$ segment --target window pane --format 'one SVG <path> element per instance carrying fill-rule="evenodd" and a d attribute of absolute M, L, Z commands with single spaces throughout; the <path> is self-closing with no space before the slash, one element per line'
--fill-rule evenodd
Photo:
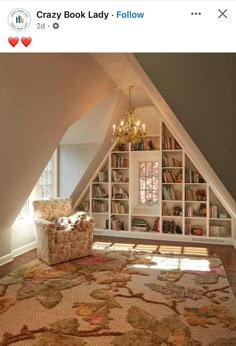
<path fill-rule="evenodd" d="M 159 166 L 158 162 L 154 162 L 153 165 L 153 176 L 156 176 L 157 178 L 158 174 Z"/>
<path fill-rule="evenodd" d="M 139 170 L 139 175 L 141 176 L 145 176 L 145 163 L 140 163 Z"/>
<path fill-rule="evenodd" d="M 139 193 L 140 198 L 139 202 L 142 204 L 145 204 L 145 190 L 140 190 L 140 195 Z"/>
<path fill-rule="evenodd" d="M 154 191 L 153 194 L 153 203 L 155 203 L 155 205 L 158 201 L 158 193 L 159 195 L 158 191 Z"/>
<path fill-rule="evenodd" d="M 152 176 L 152 163 L 150 162 L 148 163 L 146 163 L 146 176 Z"/>
<path fill-rule="evenodd" d="M 146 178 L 146 189 L 148 190 L 152 190 L 152 178 Z"/>
<path fill-rule="evenodd" d="M 145 178 L 140 178 L 140 189 L 145 189 Z"/>
<path fill-rule="evenodd" d="M 147 191 L 146 192 L 146 204 L 151 204 L 152 202 L 152 192 L 150 191 L 151 192 Z"/>
<path fill-rule="evenodd" d="M 153 180 L 153 190 L 157 190 L 158 188 L 158 177 L 154 177 L 152 178 Z"/>

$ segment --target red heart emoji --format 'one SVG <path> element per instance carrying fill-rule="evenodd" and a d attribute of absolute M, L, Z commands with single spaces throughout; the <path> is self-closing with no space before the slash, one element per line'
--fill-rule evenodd
<path fill-rule="evenodd" d="M 31 37 L 23 37 L 22 36 L 21 41 L 24 45 L 26 47 L 31 43 L 32 39 Z"/>
<path fill-rule="evenodd" d="M 9 37 L 8 39 L 9 43 L 13 46 L 11 47 L 15 47 L 19 41 L 19 38 L 17 37 Z"/>

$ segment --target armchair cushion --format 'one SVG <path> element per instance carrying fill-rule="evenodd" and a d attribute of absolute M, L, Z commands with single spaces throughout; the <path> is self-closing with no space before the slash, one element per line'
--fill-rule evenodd
<path fill-rule="evenodd" d="M 57 198 L 55 199 L 41 200 L 37 200 L 33 201 L 33 204 L 34 216 L 40 218 L 50 221 L 56 218 L 56 219 L 60 217 L 67 217 L 71 215 L 72 213 L 72 203 L 71 199 L 67 198 Z"/>

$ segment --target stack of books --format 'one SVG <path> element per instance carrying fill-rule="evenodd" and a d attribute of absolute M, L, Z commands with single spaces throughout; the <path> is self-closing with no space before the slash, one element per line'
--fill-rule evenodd
<path fill-rule="evenodd" d="M 148 224 L 146 220 L 142 219 L 132 219 L 132 231 L 140 231 L 147 232 L 149 227 L 148 228 Z"/>

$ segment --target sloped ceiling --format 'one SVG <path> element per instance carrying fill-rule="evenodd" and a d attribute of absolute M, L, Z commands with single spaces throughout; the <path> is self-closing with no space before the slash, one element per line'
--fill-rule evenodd
<path fill-rule="evenodd" d="M 235 167 L 235 158 L 236 144 L 235 140 L 236 118 L 236 99 L 235 95 L 236 85 L 236 54 L 181 54 L 142 53 L 134 54 L 144 70 L 174 112 L 177 117 L 210 164 L 233 197 L 236 198 Z"/>
<path fill-rule="evenodd" d="M 105 134 L 107 130 L 109 119 L 107 112 L 108 108 L 109 110 L 114 96 L 115 95 L 111 94 L 104 100 L 99 104 L 95 106 L 92 110 L 86 113 L 67 130 L 60 142 L 60 145 L 72 144 L 85 143 L 101 143 L 104 139 Z"/>

